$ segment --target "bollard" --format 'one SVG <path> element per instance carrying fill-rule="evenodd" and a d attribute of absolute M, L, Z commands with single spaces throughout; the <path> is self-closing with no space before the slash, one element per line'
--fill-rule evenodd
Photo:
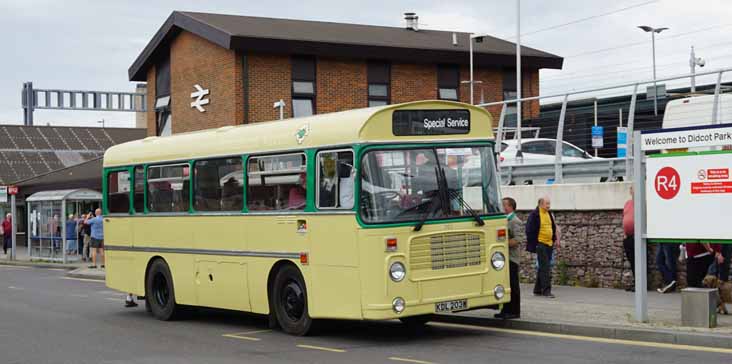
<path fill-rule="evenodd" d="M 686 288 L 681 291 L 682 299 L 682 326 L 713 328 L 717 326 L 717 310 L 718 290 L 707 288 Z"/>

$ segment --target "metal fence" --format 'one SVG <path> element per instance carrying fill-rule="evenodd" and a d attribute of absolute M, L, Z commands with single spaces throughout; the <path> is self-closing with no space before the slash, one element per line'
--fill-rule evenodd
<path fill-rule="evenodd" d="M 633 134 L 634 130 L 661 129 L 665 117 L 677 123 L 714 124 L 732 122 L 732 97 L 724 97 L 724 92 L 732 88 L 721 81 L 724 75 L 730 75 L 731 67 L 716 70 L 587 89 L 543 96 L 528 97 L 517 100 L 483 103 L 478 105 L 500 113 L 496 130 L 497 152 L 502 154 L 499 163 L 503 184 L 540 183 L 596 182 L 632 179 L 632 160 Z M 509 109 L 515 109 L 516 103 L 521 102 L 524 116 L 536 109 L 541 100 L 542 112 L 534 118 L 508 122 Z M 603 145 L 599 149 L 592 148 L 592 130 L 594 126 L 603 126 Z M 697 84 L 708 84 L 696 87 L 696 92 L 690 92 L 691 77 L 696 77 Z M 503 153 L 508 144 L 514 145 L 516 155 Z M 571 146 L 588 153 L 579 157 L 571 155 L 580 153 Z M 654 109 L 654 92 L 658 102 L 657 113 Z M 690 101 L 683 101 L 689 97 L 695 97 Z M 691 104 L 679 107 L 678 103 Z M 668 104 L 678 98 L 683 100 Z M 542 145 L 539 138 L 545 138 Z M 653 89 L 654 81 L 658 86 Z"/>

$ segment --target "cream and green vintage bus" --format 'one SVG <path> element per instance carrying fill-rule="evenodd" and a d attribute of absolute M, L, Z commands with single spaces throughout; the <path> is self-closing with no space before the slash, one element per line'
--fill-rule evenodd
<path fill-rule="evenodd" d="M 506 218 L 500 207 L 491 116 L 485 110 L 465 104 L 441 101 L 423 101 L 159 137 L 152 137 L 111 147 L 104 156 L 104 216 L 107 287 L 145 297 L 147 309 L 160 320 L 170 320 L 192 305 L 266 314 L 287 333 L 305 335 L 316 319 L 400 320 L 410 325 L 422 325 L 434 313 L 466 310 L 508 302 L 510 294 L 507 255 Z"/>

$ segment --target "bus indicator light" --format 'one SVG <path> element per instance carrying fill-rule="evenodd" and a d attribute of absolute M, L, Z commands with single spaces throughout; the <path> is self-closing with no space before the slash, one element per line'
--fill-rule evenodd
<path fill-rule="evenodd" d="M 308 264 L 309 259 L 308 254 L 308 253 L 303 252 L 301 253 L 300 254 L 300 263 L 305 265 Z"/>
<path fill-rule="evenodd" d="M 391 252 L 396 251 L 397 249 L 397 239 L 395 238 L 387 238 L 386 241 L 386 251 Z"/>
<path fill-rule="evenodd" d="M 507 233 L 506 229 L 501 228 L 503 229 L 499 229 L 498 228 L 496 237 L 497 241 L 505 241 L 506 237 L 506 233 Z"/>

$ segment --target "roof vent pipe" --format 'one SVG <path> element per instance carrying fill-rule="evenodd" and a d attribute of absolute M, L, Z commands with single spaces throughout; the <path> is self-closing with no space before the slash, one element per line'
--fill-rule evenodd
<path fill-rule="evenodd" d="M 408 12 L 404 13 L 404 18 L 406 22 L 406 29 L 412 30 L 414 31 L 418 31 L 418 16 L 413 12 Z"/>

